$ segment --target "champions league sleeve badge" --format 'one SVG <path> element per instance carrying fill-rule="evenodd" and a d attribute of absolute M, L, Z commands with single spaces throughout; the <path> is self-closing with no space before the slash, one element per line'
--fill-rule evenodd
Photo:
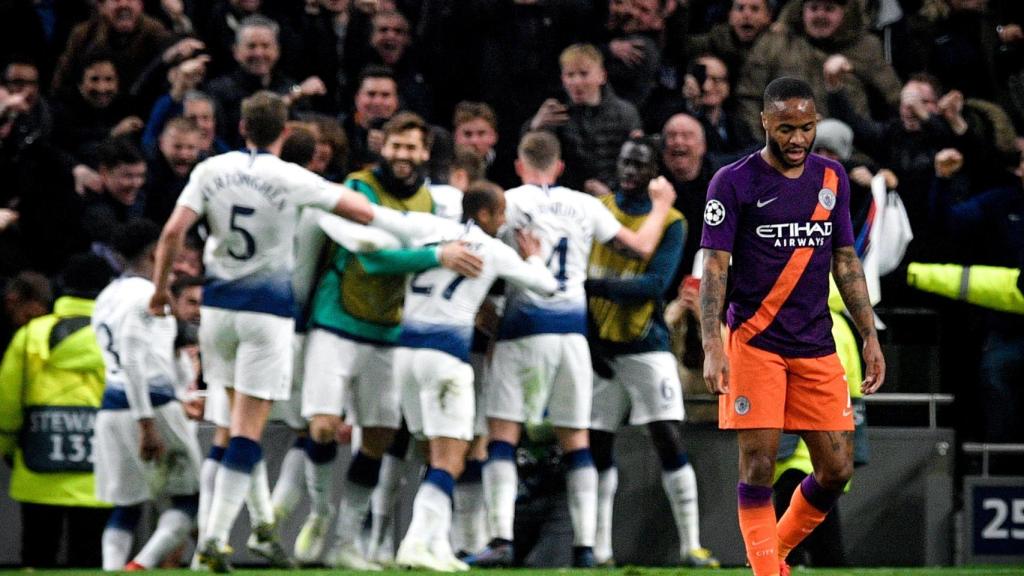
<path fill-rule="evenodd" d="M 819 191 L 818 200 L 822 207 L 830 211 L 834 208 L 836 201 L 836 197 L 834 192 L 827 188 L 823 188 Z"/>
<path fill-rule="evenodd" d="M 716 226 L 720 224 L 724 221 L 726 211 L 724 206 L 718 199 L 712 199 L 707 202 L 704 213 L 704 222 L 710 226 Z"/>

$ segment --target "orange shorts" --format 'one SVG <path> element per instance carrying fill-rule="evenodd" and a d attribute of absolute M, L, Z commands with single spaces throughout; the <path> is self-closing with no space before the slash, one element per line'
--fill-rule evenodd
<path fill-rule="evenodd" d="M 845 373 L 836 354 L 815 358 L 788 358 L 752 346 L 737 334 L 729 331 L 726 349 L 730 369 L 729 393 L 719 397 L 719 427 L 723 429 L 782 429 L 792 431 L 812 430 L 827 431 L 852 431 L 854 427 L 853 412 Z"/>

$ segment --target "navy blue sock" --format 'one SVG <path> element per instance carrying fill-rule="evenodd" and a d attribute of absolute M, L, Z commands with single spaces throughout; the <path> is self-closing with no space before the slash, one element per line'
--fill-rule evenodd
<path fill-rule="evenodd" d="M 568 466 L 570 471 L 582 468 L 594 466 L 594 462 L 589 448 L 582 448 L 567 453 L 564 455 L 564 459 Z"/>
<path fill-rule="evenodd" d="M 224 447 L 212 445 L 208 454 L 207 458 L 212 460 L 218 462 L 222 461 L 226 448 Z"/>
<path fill-rule="evenodd" d="M 248 474 L 251 472 L 256 463 L 260 461 L 262 457 L 262 450 L 259 444 L 253 440 L 242 436 L 235 436 L 230 439 L 228 446 L 221 461 L 222 465 L 229 469 Z"/>
<path fill-rule="evenodd" d="M 181 511 L 193 519 L 198 515 L 199 494 L 192 494 L 190 495 L 179 495 L 171 497 L 171 505 L 172 507 Z"/>
<path fill-rule="evenodd" d="M 315 464 L 322 464 L 333 461 L 336 457 L 338 449 L 337 442 L 319 443 L 310 439 L 305 445 L 305 452 L 308 458 Z"/>
<path fill-rule="evenodd" d="M 134 531 L 141 517 L 142 509 L 141 504 L 129 506 L 116 506 L 112 511 L 105 526 L 123 530 L 130 532 Z"/>
<path fill-rule="evenodd" d="M 482 483 L 482 471 L 484 462 L 480 460 L 470 459 L 465 462 L 465 467 L 463 472 L 457 482 L 461 484 Z"/>
<path fill-rule="evenodd" d="M 454 479 L 450 473 L 442 469 L 436 468 L 429 468 L 423 482 L 434 485 L 441 490 L 451 499 L 453 496 L 454 487 L 455 483 Z"/>
<path fill-rule="evenodd" d="M 681 453 L 678 453 L 674 459 L 661 459 L 662 471 L 670 473 L 680 469 L 688 463 L 688 455 L 685 451 Z"/>
<path fill-rule="evenodd" d="M 381 465 L 381 460 L 371 458 L 359 450 L 354 457 L 349 467 L 347 474 L 348 480 L 354 483 L 365 487 L 372 488 L 376 486 L 378 482 Z"/>
<path fill-rule="evenodd" d="M 515 461 L 515 446 L 508 442 L 497 440 L 489 441 L 488 448 L 488 452 L 489 460 L 502 460 Z"/>

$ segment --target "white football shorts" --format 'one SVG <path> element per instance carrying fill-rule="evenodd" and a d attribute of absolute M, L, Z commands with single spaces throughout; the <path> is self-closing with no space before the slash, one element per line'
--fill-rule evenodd
<path fill-rule="evenodd" d="M 417 438 L 452 438 L 471 441 L 474 433 L 475 396 L 473 370 L 470 365 L 447 353 L 431 349 L 409 348 L 398 348 L 395 352 L 395 374 L 401 388 L 403 411 L 409 431 Z"/>
<path fill-rule="evenodd" d="M 575 429 L 588 429 L 590 422 L 593 376 L 588 343 L 582 334 L 542 334 L 496 342 L 490 370 L 488 374 L 487 401 L 487 416 L 517 422 L 540 423 L 546 415 L 554 426 Z"/>
<path fill-rule="evenodd" d="M 96 494 L 99 500 L 119 506 L 130 506 L 151 500 L 161 495 L 173 496 L 196 494 L 199 488 L 200 448 L 197 438 L 180 402 L 173 401 L 154 408 L 154 422 L 165 447 L 165 455 L 157 462 L 143 462 L 140 453 L 140 433 L 137 421 L 129 410 L 100 410 L 96 418 L 94 438 L 94 463 Z"/>
<path fill-rule="evenodd" d="M 591 428 L 615 433 L 628 413 L 630 425 L 641 425 L 659 421 L 682 421 L 684 414 L 682 391 L 674 356 L 668 352 L 652 352 L 648 353 L 621 355 L 610 358 L 608 362 L 614 373 L 610 380 L 595 375 Z"/>
<path fill-rule="evenodd" d="M 215 383 L 253 397 L 269 400 L 286 400 L 289 396 L 291 384 L 294 320 L 269 314 L 202 307 L 199 335 L 204 377 L 208 383 Z"/>
<path fill-rule="evenodd" d="M 341 415 L 349 411 L 353 413 L 347 421 L 366 427 L 399 428 L 401 420 L 399 391 L 394 379 L 393 364 L 394 348 L 353 341 L 322 329 L 314 329 L 307 335 L 303 388 L 302 416 L 308 419 L 315 415 Z"/>

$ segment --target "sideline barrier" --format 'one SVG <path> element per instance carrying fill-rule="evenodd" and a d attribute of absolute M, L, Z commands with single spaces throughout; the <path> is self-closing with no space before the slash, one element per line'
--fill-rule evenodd
<path fill-rule="evenodd" d="M 867 402 L 931 406 L 928 427 L 870 427 L 871 462 L 856 471 L 850 493 L 840 500 L 845 546 L 850 563 L 855 566 L 931 566 L 952 565 L 954 541 L 952 528 L 954 439 L 952 430 L 936 427 L 935 407 L 953 402 L 951 396 L 932 394 L 877 394 Z M 669 506 L 661 485 L 661 470 L 644 427 L 627 427 L 622 430 L 615 450 L 620 472 L 620 483 L 615 505 L 616 525 L 613 540 L 619 564 L 666 565 L 678 560 L 678 543 Z M 725 564 L 742 565 L 745 559 L 735 513 L 735 489 L 737 478 L 735 434 L 719 431 L 713 423 L 686 423 L 684 437 L 697 473 L 701 514 L 701 539 Z M 0 534 L 0 565 L 17 565 L 20 547 L 20 521 L 17 505 L 4 495 L 0 497 L 0 521 L 9 528 Z M 271 423 L 263 436 L 271 479 L 276 478 L 281 458 L 294 438 L 283 424 Z M 405 476 L 396 518 L 399 535 L 407 527 L 418 479 L 415 470 Z M 230 538 L 238 565 L 262 563 L 245 549 L 249 521 L 243 511 Z M 278 529 L 288 550 L 291 546 L 308 509 L 306 502 Z M 717 400 L 712 395 L 688 395 L 687 412 L 695 411 Z M 338 495 L 350 453 L 344 449 L 339 450 L 335 491 Z M 552 550 L 570 551 L 571 535 L 554 535 L 568 540 L 552 542 Z M 200 426 L 200 439 L 205 451 L 209 445 L 212 427 Z M 7 484 L 9 469 L 0 465 L 0 487 Z"/>

